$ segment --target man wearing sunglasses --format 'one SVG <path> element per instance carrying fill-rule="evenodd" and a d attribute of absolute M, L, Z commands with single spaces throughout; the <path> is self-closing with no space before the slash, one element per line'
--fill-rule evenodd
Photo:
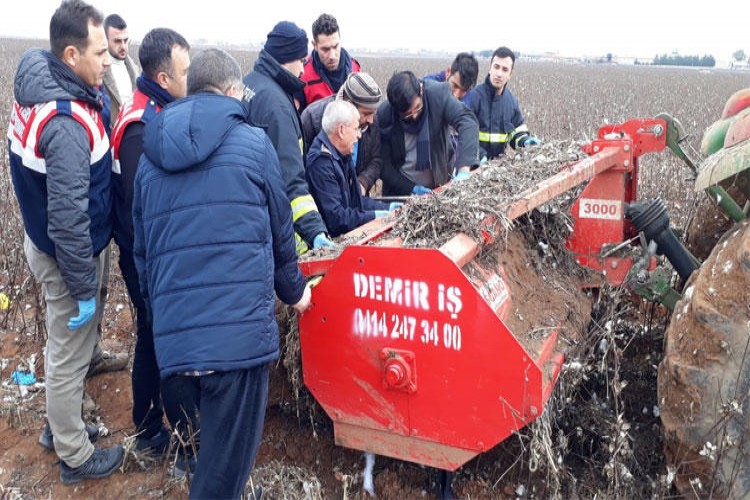
<path fill-rule="evenodd" d="M 467 176 L 471 167 L 478 165 L 478 124 L 472 111 L 452 96 L 449 84 L 430 81 L 419 81 L 411 71 L 402 71 L 392 76 L 387 87 L 387 100 L 378 108 L 377 119 L 381 128 L 381 145 L 383 192 L 385 196 L 423 194 L 450 181 L 453 177 L 460 178 Z M 451 140 L 451 128 L 457 132 L 457 148 Z"/>

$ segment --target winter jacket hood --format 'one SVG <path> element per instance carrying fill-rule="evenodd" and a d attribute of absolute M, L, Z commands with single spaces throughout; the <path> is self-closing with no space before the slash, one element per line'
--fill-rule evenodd
<path fill-rule="evenodd" d="M 101 92 L 87 85 L 68 67 L 50 52 L 42 49 L 31 49 L 24 53 L 19 63 L 18 69 L 14 83 L 14 93 L 16 101 L 23 106 L 33 106 L 40 103 L 55 101 L 83 101 L 93 105 L 100 110 L 103 104 Z"/>
<path fill-rule="evenodd" d="M 241 102 L 224 96 L 203 94 L 199 96 L 191 96 L 177 101 L 169 106 L 173 111 L 169 113 L 160 113 L 146 125 L 144 132 L 144 153 L 155 166 L 165 171 L 176 172 L 188 169 L 204 162 L 223 142 L 227 135 L 236 125 L 244 122 L 245 110 Z"/>

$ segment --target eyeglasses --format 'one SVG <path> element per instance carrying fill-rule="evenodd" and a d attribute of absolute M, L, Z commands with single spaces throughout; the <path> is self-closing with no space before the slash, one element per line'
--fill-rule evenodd
<path fill-rule="evenodd" d="M 350 129 L 354 130 L 357 135 L 361 135 L 367 128 L 367 126 L 363 127 L 359 126 L 355 126 L 345 123 L 340 124 L 347 128 L 352 128 Z"/>
<path fill-rule="evenodd" d="M 415 109 L 411 111 L 407 111 L 406 114 L 402 114 L 401 117 L 402 120 L 407 121 L 412 120 L 417 118 L 421 112 L 424 106 L 420 98 L 420 105 Z"/>

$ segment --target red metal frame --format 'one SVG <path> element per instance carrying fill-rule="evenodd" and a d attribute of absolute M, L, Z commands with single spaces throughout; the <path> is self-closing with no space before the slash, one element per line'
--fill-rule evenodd
<path fill-rule="evenodd" d="M 300 264 L 306 275 L 325 275 L 313 293 L 313 307 L 299 319 L 304 382 L 333 421 L 337 444 L 453 471 L 479 453 L 486 451 L 539 416 L 551 393 L 564 359 L 556 347 L 557 335 L 554 331 L 537 352 L 531 352 L 522 339 L 524 332 L 511 333 L 505 322 L 513 303 L 505 269 L 482 267 L 475 259 L 482 246 L 493 241 L 501 231 L 494 215 L 481 222 L 484 240 L 479 243 L 460 233 L 439 249 L 402 248 L 400 240 L 386 235 L 394 223 L 378 219 L 349 234 L 359 240 L 336 257 Z M 662 120 L 635 120 L 601 128 L 597 139 L 585 148 L 591 156 L 563 169 L 558 174 L 523 193 L 519 201 L 502 210 L 511 220 L 588 180 L 588 185 L 573 206 L 574 233 L 568 244 L 581 264 L 606 272 L 611 282 L 622 282 L 633 263 L 627 259 L 600 256 L 607 245 L 627 240 L 634 231 L 623 218 L 624 204 L 635 200 L 639 155 L 665 149 L 666 123 Z"/>

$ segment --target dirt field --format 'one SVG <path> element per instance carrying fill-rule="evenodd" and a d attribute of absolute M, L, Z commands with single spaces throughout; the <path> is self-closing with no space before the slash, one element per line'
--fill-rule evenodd
<path fill-rule="evenodd" d="M 669 481 L 661 447 L 656 378 L 668 316 L 661 307 L 635 303 L 622 291 L 605 288 L 599 296 L 575 296 L 574 300 L 588 303 L 568 307 L 583 338 L 569 353 L 558 384 L 542 417 L 503 443 L 477 457 L 456 472 L 452 486 L 459 498 L 669 498 L 677 495 Z M 37 378 L 43 378 L 44 315 L 40 306 L 40 295 L 26 267 L 21 246 L 22 228 L 12 189 L 7 160 L 7 142 L 3 141 L 0 150 L 0 291 L 11 298 L 10 308 L 0 312 L 0 378 L 3 396 L 0 411 L 0 498 L 187 498 L 187 485 L 168 479 L 168 463 L 153 464 L 145 470 L 132 460 L 110 478 L 69 488 L 61 485 L 54 455 L 43 450 L 36 442 L 44 423 L 44 390 L 36 386 L 24 395 L 9 377 L 20 365 L 35 365 Z M 689 135 L 689 144 L 697 151 L 703 130 L 718 117 L 729 94 L 750 85 L 750 74 L 713 70 L 531 63 L 518 60 L 511 87 L 520 103 L 531 131 L 543 140 L 592 140 L 599 126 L 667 111 L 680 119 Z M 363 453 L 335 446 L 330 421 L 319 413 L 312 419 L 305 407 L 299 413 L 281 366 L 274 373 L 274 403 L 268 410 L 264 437 L 252 480 L 263 485 L 270 498 L 368 498 L 362 491 Z M 642 158 L 639 198 L 662 197 L 679 232 L 685 232 L 701 201 L 692 191 L 687 168 L 667 154 Z M 100 375 L 88 381 L 87 388 L 97 405 L 90 418 L 109 430 L 110 435 L 99 442 L 109 445 L 121 442 L 133 433 L 129 372 Z M 410 463 L 378 457 L 374 468 L 376 496 L 383 499 L 428 498 L 435 495 L 438 477 L 436 470 Z M 115 263 L 104 324 L 104 344 L 110 351 L 132 353 L 134 344 L 131 308 Z M 393 71 L 410 68 L 418 75 L 439 71 L 451 60 L 358 57 L 363 69 L 371 73 L 383 88 Z M 0 56 L 0 130 L 5 138 L 12 95 L 12 80 L 19 54 L 32 43 L 3 40 Z M 559 299 L 551 287 L 542 295 L 537 288 L 518 295 L 526 298 L 527 322 L 535 309 L 527 302 Z M 516 261 L 509 263 L 517 286 L 524 285 L 521 243 L 515 242 Z M 236 53 L 244 70 L 249 70 L 255 54 Z M 480 60 L 481 79 L 489 62 Z M 583 321 L 589 309 L 593 309 L 591 322 Z"/>

